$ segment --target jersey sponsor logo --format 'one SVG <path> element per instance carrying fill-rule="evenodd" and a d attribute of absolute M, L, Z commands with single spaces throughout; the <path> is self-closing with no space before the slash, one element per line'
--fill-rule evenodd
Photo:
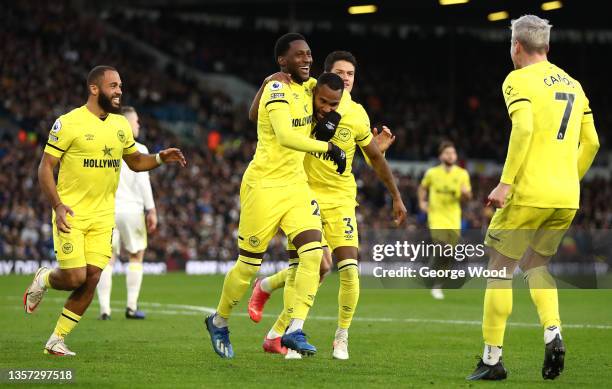
<path fill-rule="evenodd" d="M 70 254 L 73 250 L 73 246 L 71 243 L 67 242 L 62 245 L 62 252 L 65 254 Z"/>
<path fill-rule="evenodd" d="M 336 133 L 338 139 L 344 142 L 348 142 L 351 138 L 351 132 L 349 129 L 345 128 L 339 128 Z"/>
<path fill-rule="evenodd" d="M 60 119 L 57 119 L 54 123 L 52 127 L 51 132 L 56 133 L 60 131 L 62 125 Z"/>
<path fill-rule="evenodd" d="M 295 127 L 300 127 L 311 124 L 312 122 L 312 115 L 307 115 L 309 116 L 304 116 L 306 117 L 292 119 L 292 126 Z"/>
<path fill-rule="evenodd" d="M 260 242 L 259 238 L 256 237 L 256 236 L 253 236 L 249 237 L 249 243 L 252 247 L 256 247 L 259 246 Z"/>
<path fill-rule="evenodd" d="M 272 93 L 270 98 L 273 99 L 284 98 L 285 96 L 285 94 L 283 93 Z"/>
<path fill-rule="evenodd" d="M 91 141 L 95 139 L 93 138 L 96 137 L 92 134 L 87 134 L 86 133 L 85 138 L 87 141 Z"/>
<path fill-rule="evenodd" d="M 277 81 L 273 81 L 270 85 L 270 90 L 274 91 L 278 91 L 279 90 L 283 87 L 281 82 Z"/>
<path fill-rule="evenodd" d="M 320 159 L 327 161 L 333 161 L 333 160 L 329 155 L 327 152 L 311 152 L 309 153 L 315 157 L 315 158 Z"/>
<path fill-rule="evenodd" d="M 104 149 L 102 150 L 103 154 L 104 157 L 108 156 L 112 158 L 112 153 L 113 148 L 110 148 L 105 145 Z"/>
<path fill-rule="evenodd" d="M 122 143 L 125 142 L 125 134 L 123 130 L 118 130 L 117 132 L 117 136 L 118 138 Z"/>
<path fill-rule="evenodd" d="M 517 93 L 511 85 L 508 85 L 505 90 L 504 93 L 509 96 L 512 96 L 516 94 Z"/>
<path fill-rule="evenodd" d="M 52 134 L 49 135 L 49 140 L 53 142 L 57 142 L 59 139 L 58 137 Z"/>
<path fill-rule="evenodd" d="M 121 165 L 121 159 L 83 159 L 83 168 L 113 168 L 117 172 Z"/>

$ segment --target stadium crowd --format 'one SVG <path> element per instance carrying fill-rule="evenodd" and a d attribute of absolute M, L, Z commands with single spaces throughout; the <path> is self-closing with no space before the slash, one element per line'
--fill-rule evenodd
<path fill-rule="evenodd" d="M 246 107 L 231 107 L 229 97 L 222 92 L 202 90 L 170 68 L 160 70 L 149 64 L 152 60 L 105 30 L 103 21 L 70 8 L 67 3 L 23 1 L 8 5 L 0 15 L 0 44 L 3 48 L 0 65 L 0 172 L 0 258 L 43 259 L 53 257 L 50 207 L 38 188 L 36 171 L 50 126 L 59 115 L 84 103 L 86 93 L 84 75 L 95 64 L 111 64 L 118 68 L 124 83 L 124 103 L 135 105 L 140 112 L 145 144 L 153 152 L 171 144 L 179 144 L 188 158 L 187 169 L 165 166 L 151 174 L 160 223 L 158 231 L 150 238 L 147 259 L 167 261 L 170 268 L 182 268 L 185 261 L 196 259 L 235 260 L 240 178 L 255 149 L 255 130 L 246 117 Z M 383 122 L 390 125 L 398 137 L 387 157 L 414 160 L 431 160 L 440 138 L 450 138 L 456 142 L 462 159 L 477 157 L 503 161 L 507 141 L 509 124 L 498 87 L 509 66 L 493 67 L 502 60 L 486 61 L 476 74 L 465 74 L 460 70 L 452 88 L 466 99 L 452 98 L 450 103 L 444 88 L 452 86 L 434 81 L 447 72 L 443 54 L 429 43 L 416 39 L 415 46 L 428 60 L 401 64 L 389 57 L 359 55 L 375 48 L 393 53 L 402 50 L 399 39 L 388 39 L 381 45 L 379 40 L 360 37 L 360 49 L 355 51 L 362 64 L 357 82 L 356 100 L 364 102 L 375 124 Z M 249 45 L 232 37 L 226 28 L 211 32 L 210 28 L 162 19 L 155 25 L 139 20 L 111 18 L 115 26 L 175 55 L 181 60 L 208 71 L 238 74 L 257 85 L 265 75 L 275 71 L 269 48 L 277 34 L 268 32 L 234 33 L 249 39 Z M 357 161 L 355 169 L 359 190 L 358 222 L 361 230 L 391 228 L 391 204 L 383 186 L 365 164 Z M 582 206 L 575 222 L 577 226 L 605 229 L 612 225 L 612 181 L 597 179 L 584 184 Z M 484 206 L 484 200 L 498 177 L 472 175 L 474 199 L 464 206 L 464 227 L 479 229 L 488 223 L 492 210 Z M 409 174 L 398 174 L 399 186 L 410 214 L 406 229 L 424 228 L 425 216 L 417 210 L 416 191 L 420 177 Z M 317 45 L 318 62 L 322 62 L 322 53 L 338 48 L 321 31 L 308 35 Z M 194 120 L 196 129 L 186 137 L 176 135 L 167 123 L 179 120 Z M 283 237 L 277 236 L 268 253 L 277 260 L 285 259 Z M 593 108 L 602 127 L 612 122 L 610 113 Z M 215 39 L 197 40 L 205 30 L 207 37 L 223 36 L 223 47 L 213 46 Z M 590 95 L 594 107 L 610 100 L 602 95 Z M 586 80 L 595 91 L 603 90 L 591 77 Z M 492 73 L 477 83 L 487 65 Z"/>

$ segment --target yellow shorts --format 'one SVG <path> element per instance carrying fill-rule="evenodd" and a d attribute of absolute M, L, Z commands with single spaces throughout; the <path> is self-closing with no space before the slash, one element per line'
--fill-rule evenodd
<path fill-rule="evenodd" d="M 255 253 L 265 252 L 270 241 L 280 227 L 291 242 L 300 232 L 311 230 L 322 230 L 319 206 L 306 182 L 289 186 L 277 187 L 254 187 L 242 181 L 240 195 L 241 210 L 238 237 L 239 248 Z"/>
<path fill-rule="evenodd" d="M 359 248 L 358 233 L 355 207 L 355 203 L 348 205 L 341 205 L 321 204 L 320 209 L 323 231 L 322 246 L 328 246 L 332 252 L 337 248 L 346 246 Z M 287 250 L 291 251 L 296 249 L 290 241 L 288 241 Z"/>
<path fill-rule="evenodd" d="M 454 245 L 458 244 L 461 233 L 461 231 L 457 229 L 439 229 L 432 228 L 430 231 L 431 238 L 433 242 L 439 243 L 443 243 L 447 244 Z"/>
<path fill-rule="evenodd" d="M 77 219 L 68 215 L 68 222 L 71 227 L 71 231 L 67 233 L 59 231 L 55 223 L 55 214 L 54 212 L 52 217 L 54 250 L 60 269 L 67 269 L 84 267 L 91 265 L 104 269 L 110 260 L 112 249 L 112 239 L 113 229 L 115 224 L 113 215 L 106 217 L 86 219 Z"/>
<path fill-rule="evenodd" d="M 503 208 L 497 209 L 492 219 L 485 238 L 485 245 L 493 248 L 502 254 L 516 260 L 520 260 L 529 246 L 536 252 L 543 256 L 551 256 L 555 254 L 565 233 L 570 226 L 577 210 L 575 209 L 540 208 L 508 204 Z"/>

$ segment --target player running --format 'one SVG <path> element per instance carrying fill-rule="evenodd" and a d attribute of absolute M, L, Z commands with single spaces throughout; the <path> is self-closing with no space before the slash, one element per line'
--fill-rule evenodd
<path fill-rule="evenodd" d="M 185 167 L 186 161 L 180 150 L 175 148 L 166 149 L 155 155 L 143 154 L 137 150 L 128 121 L 120 114 L 122 90 L 121 79 L 116 69 L 109 66 L 97 66 L 92 69 L 87 78 L 89 96 L 86 104 L 73 110 L 57 119 L 52 128 L 39 166 L 38 175 L 41 188 L 53 207 L 53 233 L 54 247 L 59 267 L 55 269 L 40 268 L 24 295 L 24 306 L 26 313 L 34 313 L 48 288 L 71 291 L 55 328 L 44 348 L 44 353 L 61 356 L 76 356 L 64 343 L 64 339 L 76 326 L 92 300 L 101 273 L 110 261 L 112 231 L 115 224 L 115 195 L 119 178 L 122 158 L 133 171 L 151 170 L 166 162 L 175 162 Z M 56 187 L 53 171 L 59 162 L 58 182 Z"/>
<path fill-rule="evenodd" d="M 503 380 L 508 376 L 502 362 L 502 349 L 506 323 L 512 309 L 512 276 L 517 265 L 522 269 L 544 330 L 545 355 L 542 371 L 543 379 L 554 379 L 563 371 L 565 348 L 562 340 L 556 283 L 547 269 L 551 256 L 555 253 L 579 206 L 580 181 L 590 167 L 599 147 L 599 143 L 589 102 L 579 82 L 547 60 L 551 25 L 548 21 L 533 15 L 526 15 L 512 21 L 511 56 L 515 69 L 504 80 L 502 91 L 512 123 L 508 152 L 500 182 L 487 198 L 497 208 L 486 235 L 485 244 L 490 247 L 489 269 L 506 270 L 507 278 L 488 279 L 484 300 L 483 325 L 484 351 L 476 369 L 467 379 Z"/>
<path fill-rule="evenodd" d="M 300 261 L 295 276 L 295 298 L 289 302 L 291 323 L 281 341 L 285 346 L 307 355 L 316 354 L 316 348 L 308 342 L 302 328 L 317 291 L 322 253 L 321 242 L 321 219 L 318 213 L 319 206 L 307 183 L 303 165 L 304 152 L 315 152 L 327 156 L 337 167 L 337 173 L 342 174 L 346 167 L 346 155 L 342 149 L 330 142 L 310 138 L 312 118 L 312 83 L 317 81 L 309 77 L 312 58 L 310 49 L 302 34 L 288 33 L 279 38 L 275 46 L 275 58 L 281 71 L 291 74 L 293 80 L 289 86 L 274 80 L 267 84 L 259 106 L 260 113 L 257 124 L 258 140 L 255 154 L 242 179 L 240 194 L 241 210 L 238 235 L 239 257 L 234 266 L 226 275 L 220 300 L 216 312 L 205 320 L 214 351 L 223 358 L 231 358 L 235 355 L 229 338 L 228 321 L 233 307 L 240 301 L 261 264 L 263 256 L 270 241 L 280 227 L 295 246 Z M 326 96 L 326 103 L 333 106 L 339 104 L 342 93 L 341 87 L 338 93 L 331 93 Z"/>
<path fill-rule="evenodd" d="M 449 141 L 443 141 L 439 147 L 438 152 L 440 164 L 427 170 L 417 190 L 419 204 L 419 208 L 427 214 L 427 220 L 432 240 L 437 243 L 457 245 L 461 232 L 461 203 L 472 198 L 470 179 L 467 170 L 456 165 L 457 159 L 457 153 L 453 143 Z M 445 298 L 442 289 L 442 280 L 437 278 L 430 292 L 435 299 L 441 300 Z M 440 258 L 432 258 L 432 268 L 437 269 L 450 267 L 452 259 L 439 257 Z"/>
<path fill-rule="evenodd" d="M 369 117 L 362 106 L 352 100 L 350 93 L 353 87 L 356 67 L 356 59 L 351 53 L 344 51 L 335 51 L 328 55 L 324 64 L 325 73 L 320 77 L 330 74 L 338 75 L 344 83 L 344 93 L 337 111 L 326 112 L 324 103 L 315 89 L 313 101 L 317 121 L 313 131 L 315 136 L 324 128 L 333 128 L 329 135 L 331 140 L 342 148 L 347 156 L 347 170 L 341 175 L 336 174 L 333 164 L 320 153 L 310 153 L 305 156 L 304 163 L 309 185 L 313 191 L 318 204 L 323 224 L 324 238 L 330 248 L 323 248 L 331 263 L 330 249 L 336 258 L 340 281 L 338 323 L 333 344 L 333 357 L 337 359 L 348 359 L 348 332 L 357 304 L 360 292 L 357 260 L 358 256 L 358 233 L 355 212 L 356 204 L 356 183 L 351 171 L 352 161 L 358 145 L 378 176 L 385 184 L 393 198 L 393 214 L 397 225 L 402 224 L 406 217 L 406 210 L 390 169 L 371 133 Z M 279 341 L 288 324 L 288 310 L 287 303 L 294 292 L 291 285 L 298 259 L 295 254 L 295 249 L 289 244 L 289 267 L 275 275 L 256 283 L 249 304 L 249 314 L 254 321 L 258 322 L 261 318 L 263 307 L 273 289 L 269 286 L 284 287 L 285 308 L 265 338 L 263 346 L 265 351 L 275 353 L 287 353 Z M 385 151 L 393 140 L 385 136 L 381 137 L 381 143 L 385 143 Z M 300 358 L 289 350 L 287 354 L 289 358 Z M 257 116 L 256 111 L 249 116 L 253 118 Z M 256 100 L 251 107 L 257 107 Z M 267 290 L 261 288 L 262 283 Z"/>
<path fill-rule="evenodd" d="M 102 272 L 97 288 L 100 305 L 100 320 L 110 320 L 111 316 L 110 298 L 111 294 L 113 265 L 122 247 L 128 252 L 129 258 L 126 274 L 127 300 L 125 315 L 126 319 L 144 319 L 146 314 L 138 309 L 138 298 L 141 287 L 143 275 L 143 263 L 144 253 L 147 246 L 147 233 L 153 233 L 157 226 L 157 216 L 148 172 L 133 172 L 123 161 L 117 191 L 115 197 L 115 215 L 116 227 L 113 232 L 113 253 L 110 263 Z M 140 127 L 138 114 L 132 106 L 124 106 L 121 110 L 131 127 L 134 138 L 138 138 Z M 148 150 L 146 146 L 138 142 L 134 142 L 139 152 L 147 154 Z"/>

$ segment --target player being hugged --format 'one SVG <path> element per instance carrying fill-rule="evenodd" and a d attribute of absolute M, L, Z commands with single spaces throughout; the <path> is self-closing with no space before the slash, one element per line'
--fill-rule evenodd
<path fill-rule="evenodd" d="M 489 270 L 506 270 L 507 279 L 489 278 L 485 292 L 482 330 L 485 345 L 482 359 L 468 380 L 500 380 L 508 377 L 501 358 L 506 323 L 512 309 L 512 277 L 517 265 L 522 269 L 544 330 L 545 355 L 542 371 L 543 379 L 554 379 L 563 371 L 565 350 L 562 338 L 556 283 L 547 269 L 547 264 L 555 253 L 564 234 L 571 224 L 579 205 L 580 181 L 590 167 L 599 147 L 599 143 L 589 102 L 579 82 L 547 60 L 551 25 L 548 21 L 533 15 L 526 15 L 512 21 L 511 56 L 515 69 L 505 79 L 502 90 L 512 127 L 506 160 L 499 184 L 488 196 L 489 201 L 496 209 L 485 238 L 485 243 L 490 249 Z"/>
<path fill-rule="evenodd" d="M 239 256 L 233 268 L 227 273 L 216 312 L 205 320 L 214 351 L 223 358 L 231 358 L 235 355 L 229 337 L 228 322 L 232 309 L 241 299 L 248 289 L 251 281 L 259 269 L 268 244 L 280 227 L 295 246 L 299 260 L 295 278 L 295 298 L 289 303 L 291 321 L 288 329 L 282 338 L 282 343 L 301 354 L 312 355 L 316 353 L 316 348 L 308 342 L 302 328 L 318 289 L 320 264 L 322 256 L 321 237 L 321 218 L 316 211 L 319 207 L 308 185 L 303 163 L 305 151 L 325 154 L 335 164 L 337 173 L 344 173 L 346 166 L 346 156 L 343 150 L 333 143 L 310 138 L 313 111 L 311 94 L 313 84 L 317 81 L 309 76 L 312 58 L 310 49 L 302 34 L 288 33 L 277 39 L 274 52 L 275 59 L 281 71 L 293 75 L 290 86 L 278 81 L 270 81 L 265 87 L 259 106 L 259 115 L 257 123 L 258 140 L 255 154 L 244 174 L 241 184 L 240 195 L 241 210 L 238 235 Z"/>
<path fill-rule="evenodd" d="M 98 297 L 100 305 L 100 320 L 110 320 L 111 314 L 110 299 L 111 295 L 113 266 L 114 262 L 119 255 L 122 247 L 126 250 L 129 256 L 129 261 L 126 272 L 126 279 L 127 299 L 125 315 L 126 319 L 144 319 L 146 314 L 138 309 L 138 300 L 143 278 L 143 263 L 144 253 L 147 246 L 147 233 L 153 233 L 157 226 L 157 215 L 150 181 L 148 172 L 133 172 L 123 160 L 118 187 L 115 198 L 115 213 L 116 227 L 113 232 L 113 255 L 109 264 L 102 273 L 97 287 Z M 124 106 L 121 111 L 130 124 L 133 133 L 134 139 L 138 138 L 140 130 L 139 115 L 132 106 Z M 147 155 L 148 151 L 146 146 L 136 141 L 137 150 Z"/>
<path fill-rule="evenodd" d="M 391 171 L 379 147 L 384 152 L 394 140 L 390 131 L 385 127 L 380 135 L 374 128 L 375 138 L 370 129 L 370 121 L 365 109 L 351 98 L 357 61 L 351 53 L 344 51 L 334 51 L 327 56 L 324 65 L 325 72 L 320 76 L 313 93 L 313 102 L 316 120 L 312 133 L 317 139 L 330 140 L 340 146 L 347 155 L 347 169 L 339 176 L 332 162 L 322 153 L 308 153 L 304 160 L 304 166 L 308 179 L 308 183 L 315 195 L 317 207 L 315 212 L 320 213 L 323 225 L 324 255 L 320 272 L 322 277 L 330 269 L 333 254 L 337 261 L 340 283 L 338 294 L 338 324 L 333 343 L 333 357 L 337 359 L 348 359 L 348 331 L 359 299 L 358 236 L 356 213 L 356 183 L 351 170 L 353 158 L 358 146 L 390 193 L 393 200 L 393 216 L 397 225 L 402 225 L 407 213 Z M 280 339 L 289 324 L 290 307 L 288 303 L 295 292 L 293 285 L 298 259 L 295 248 L 288 242 L 289 267 L 256 283 L 249 304 L 249 316 L 256 322 L 260 321 L 264 305 L 272 292 L 284 286 L 284 310 L 264 339 L 263 347 L 265 351 L 273 353 L 286 353 L 288 358 L 300 358 L 299 354 L 283 348 Z M 291 81 L 286 75 L 277 74 L 272 76 Z M 250 115 L 251 120 L 257 117 L 258 113 L 255 109 Z M 339 104 L 329 104 L 340 98 Z M 252 107 L 256 109 L 257 97 Z M 344 93 L 340 93 L 344 86 Z"/>
<path fill-rule="evenodd" d="M 73 110 L 57 119 L 52 128 L 38 170 L 39 185 L 53 207 L 53 235 L 54 247 L 59 268 L 54 269 L 40 268 L 24 295 L 24 306 L 26 313 L 34 313 L 48 288 L 71 291 L 54 330 L 44 348 L 44 353 L 60 356 L 76 356 L 64 343 L 65 337 L 73 330 L 92 301 L 101 272 L 108 264 L 111 256 L 112 234 L 115 223 L 115 194 L 118 184 L 122 158 L 132 171 L 149 171 L 165 163 L 173 162 L 185 167 L 186 161 L 181 151 L 175 148 L 163 150 L 155 155 L 143 154 L 137 150 L 130 125 L 121 112 L 122 83 L 118 71 L 110 66 L 96 66 L 90 72 L 87 78 L 88 99 L 86 104 Z M 52 172 L 59 163 L 57 186 Z"/>

